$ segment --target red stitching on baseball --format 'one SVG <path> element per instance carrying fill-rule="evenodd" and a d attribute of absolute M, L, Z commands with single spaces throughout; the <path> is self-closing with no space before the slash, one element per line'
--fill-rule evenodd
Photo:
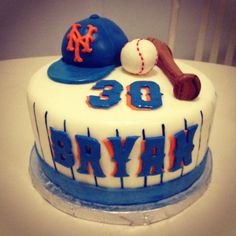
<path fill-rule="evenodd" d="M 139 53 L 138 54 L 140 58 L 141 62 L 141 68 L 139 72 L 136 74 L 141 74 L 143 72 L 145 63 L 144 64 L 144 59 L 141 52 L 140 53 L 139 42 L 143 39 L 139 39 L 136 44 L 136 48 Z"/>

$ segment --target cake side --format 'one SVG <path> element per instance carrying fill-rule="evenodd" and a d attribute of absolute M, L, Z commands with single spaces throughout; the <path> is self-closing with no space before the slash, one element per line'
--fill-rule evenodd
<path fill-rule="evenodd" d="M 170 83 L 160 69 L 156 67 L 150 74 L 137 77 L 126 73 L 122 68 L 118 68 L 103 80 L 114 80 L 119 82 L 123 87 L 120 102 L 108 110 L 92 108 L 86 101 L 88 96 L 93 95 L 98 95 L 100 91 L 92 90 L 93 84 L 77 85 L 66 85 L 55 82 L 49 79 L 46 72 L 48 65 L 34 75 L 29 86 L 28 95 L 29 108 L 34 131 L 36 139 L 36 146 L 41 157 L 51 166 L 61 173 L 77 181 L 103 187 L 121 188 L 132 188 L 155 185 L 179 178 L 196 168 L 203 159 L 208 147 L 208 141 L 215 105 L 215 92 L 209 80 L 200 72 L 182 63 L 178 63 L 183 70 L 198 74 L 201 79 L 202 85 L 201 93 L 197 99 L 191 102 L 187 101 L 179 101 L 173 97 L 172 90 Z M 127 103 L 127 93 L 126 88 L 136 80 L 157 82 L 160 86 L 163 104 L 160 108 L 153 110 L 133 110 Z M 89 169 L 87 173 L 81 173 L 78 171 L 81 164 L 80 152 L 78 142 L 75 135 L 89 136 L 97 140 L 99 144 L 101 152 L 100 159 L 97 161 L 104 176 L 98 176 L 94 175 L 94 169 L 90 162 L 88 166 Z M 146 172 L 146 176 L 140 175 L 142 167 L 142 161 L 141 159 L 144 140 L 150 138 L 163 137 L 164 146 L 162 150 L 157 150 L 164 152 L 163 161 L 163 168 L 157 166 L 160 172 L 153 175 L 150 170 Z M 197 125 L 193 138 L 192 136 L 194 148 L 191 152 L 191 162 L 183 166 L 177 165 L 176 170 L 173 169 L 173 137 L 180 132 Z M 70 168 L 60 163 L 54 161 L 50 127 L 59 131 L 66 131 L 71 143 L 71 147 L 74 163 Z M 112 155 L 106 142 L 109 137 L 117 137 L 117 134 L 123 140 L 129 137 L 136 137 L 132 147 L 127 156 L 129 160 L 123 165 L 126 171 L 125 176 L 114 176 L 117 169 L 118 160 L 112 159 Z"/>

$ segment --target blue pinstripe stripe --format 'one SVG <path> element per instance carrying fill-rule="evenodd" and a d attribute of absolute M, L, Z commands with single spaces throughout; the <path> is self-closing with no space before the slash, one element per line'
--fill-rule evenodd
<path fill-rule="evenodd" d="M 40 148 L 42 154 L 42 158 L 45 159 L 44 153 L 42 148 L 40 135 L 38 125 L 36 113 L 36 105 L 34 101 L 33 106 L 33 108 L 34 118 L 36 126 L 37 134 L 39 142 Z"/>
<path fill-rule="evenodd" d="M 45 114 L 44 118 L 45 116 L 45 124 L 48 140 L 48 141 L 50 149 L 51 156 L 55 170 L 57 171 L 57 169 L 56 164 L 53 158 L 53 154 L 51 144 L 50 136 L 49 136 L 48 121 L 48 111 L 46 111 Z"/>
<path fill-rule="evenodd" d="M 198 162 L 199 156 L 199 155 L 201 144 L 202 133 L 203 121 L 204 118 L 202 110 L 200 112 L 201 119 L 200 130 L 199 140 L 198 151 L 196 161 L 196 167 Z"/>

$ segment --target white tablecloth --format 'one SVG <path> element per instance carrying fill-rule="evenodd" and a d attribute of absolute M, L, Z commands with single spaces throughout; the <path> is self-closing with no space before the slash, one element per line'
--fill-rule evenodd
<path fill-rule="evenodd" d="M 127 236 L 176 235 L 206 236 L 217 235 L 236 235 L 236 161 L 234 156 L 236 149 L 236 107 L 235 103 L 236 91 L 236 68 L 227 66 L 191 61 L 183 61 L 205 73 L 212 81 L 218 93 L 218 102 L 210 142 L 210 146 L 213 153 L 213 170 L 212 181 L 208 190 L 197 202 L 180 214 L 167 220 L 147 226 L 126 226 L 112 225 L 90 222 L 75 218 L 57 210 L 46 202 L 33 187 L 28 172 L 29 155 L 34 141 L 27 109 L 26 96 L 27 85 L 32 74 L 43 65 L 51 61 L 55 57 L 43 57 L 39 58 L 30 58 L 4 61 L 0 61 L 0 140 L 1 144 L 0 171 L 0 235 L 5 236 L 13 235 L 22 236 L 32 235 L 36 236 L 53 235 L 97 235 Z"/>

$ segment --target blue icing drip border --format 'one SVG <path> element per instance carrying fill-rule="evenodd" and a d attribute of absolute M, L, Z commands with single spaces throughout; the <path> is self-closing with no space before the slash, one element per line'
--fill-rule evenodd
<path fill-rule="evenodd" d="M 151 186 L 136 188 L 106 188 L 79 182 L 72 179 L 57 172 L 42 159 L 39 155 L 35 146 L 36 153 L 41 167 L 46 176 L 55 184 L 61 188 L 64 192 L 80 200 L 89 202 L 94 203 L 108 205 L 133 205 L 151 203 L 159 201 L 170 197 L 186 190 L 201 176 L 205 168 L 207 160 L 207 151 L 203 160 L 195 169 L 183 176 L 177 179 L 172 180 L 166 183 Z"/>

